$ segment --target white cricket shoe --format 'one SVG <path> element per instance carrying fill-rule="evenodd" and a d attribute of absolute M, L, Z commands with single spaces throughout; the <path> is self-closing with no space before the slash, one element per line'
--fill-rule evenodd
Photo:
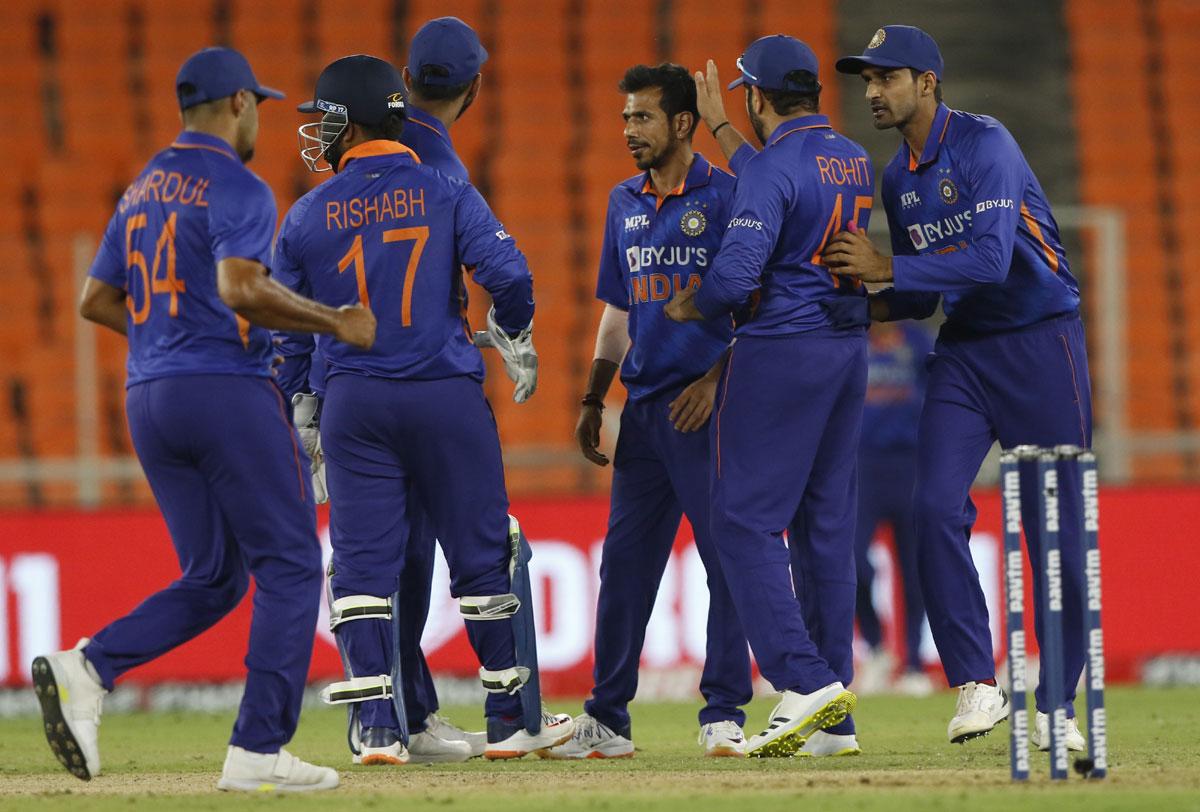
<path fill-rule="evenodd" d="M 1050 747 L 1049 722 L 1048 714 L 1038 711 L 1036 715 L 1034 728 L 1031 732 L 1031 743 L 1041 751 L 1048 751 Z M 1081 752 L 1087 750 L 1087 743 L 1078 726 L 1077 718 L 1067 718 L 1066 741 L 1068 751 Z"/>
<path fill-rule="evenodd" d="M 360 731 L 358 742 L 359 753 L 352 757 L 353 763 L 368 766 L 402 766 L 410 762 L 410 751 L 403 745 L 397 732 L 387 727 L 367 727 Z"/>
<path fill-rule="evenodd" d="M 338 787 L 339 779 L 335 769 L 308 764 L 281 748 L 277 753 L 263 754 L 252 752 L 230 744 L 221 777 L 217 783 L 218 789 L 258 792 L 300 792 L 332 789 Z"/>
<path fill-rule="evenodd" d="M 855 670 L 852 686 L 856 694 L 860 696 L 879 694 L 887 691 L 891 684 L 893 671 L 895 670 L 895 659 L 887 649 L 880 647 L 871 650 Z"/>
<path fill-rule="evenodd" d="M 727 757 L 744 758 L 746 754 L 746 741 L 743 730 L 737 723 L 731 720 L 724 720 L 718 722 L 706 724 L 701 727 L 699 738 L 699 743 L 705 746 L 705 756 L 710 757 Z"/>
<path fill-rule="evenodd" d="M 543 707 L 541 719 L 541 728 L 537 734 L 532 734 L 527 731 L 520 720 L 510 723 L 497 719 L 488 719 L 488 741 L 483 756 L 490 760 L 501 760 L 521 758 L 531 753 L 563 744 L 571 739 L 574 728 L 574 720 L 568 714 L 554 714 Z"/>
<path fill-rule="evenodd" d="M 485 731 L 473 732 L 462 729 L 452 723 L 447 718 L 432 712 L 425 721 L 426 731 L 443 740 L 453 742 L 462 740 L 470 746 L 471 757 L 482 756 L 487 744 L 487 735 Z"/>
<path fill-rule="evenodd" d="M 894 692 L 900 695 L 920 698 L 932 695 L 935 689 L 933 681 L 927 674 L 921 671 L 908 671 L 898 678 L 893 686 Z"/>
<path fill-rule="evenodd" d="M 749 740 L 747 755 L 754 757 L 792 757 L 799 751 L 814 732 L 840 723 L 855 709 L 857 699 L 854 693 L 847 690 L 841 682 L 835 682 L 807 695 L 792 691 L 784 691 L 780 701 L 771 714 L 769 726 L 762 732 Z"/>
<path fill-rule="evenodd" d="M 1010 707 L 1008 695 L 1000 687 L 974 682 L 969 682 L 960 686 L 955 713 L 948 726 L 948 736 L 951 743 L 961 743 L 987 734 L 1000 722 L 1008 718 Z"/>
<path fill-rule="evenodd" d="M 107 692 L 81 652 L 90 640 L 83 637 L 73 649 L 36 657 L 31 664 L 32 682 L 41 707 L 45 736 L 56 758 L 72 774 L 85 781 L 99 775 L 101 767 L 98 743 L 98 733 L 103 699 Z"/>
<path fill-rule="evenodd" d="M 831 734 L 823 730 L 817 730 L 809 739 L 796 755 L 803 757 L 829 757 L 852 756 L 860 755 L 862 751 L 857 742 L 856 734 Z"/>
<path fill-rule="evenodd" d="M 630 738 L 615 731 L 585 712 L 574 718 L 572 735 L 569 739 L 557 746 L 536 751 L 539 757 L 552 760 L 587 759 L 630 758 L 634 756 L 634 744 Z"/>
<path fill-rule="evenodd" d="M 444 739 L 427 730 L 411 735 L 408 743 L 409 762 L 415 764 L 440 763 L 456 763 L 468 761 L 473 755 L 471 745 L 465 741 L 453 741 Z"/>

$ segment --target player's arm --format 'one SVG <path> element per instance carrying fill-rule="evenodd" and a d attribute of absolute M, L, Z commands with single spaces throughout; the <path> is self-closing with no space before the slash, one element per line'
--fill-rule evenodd
<path fill-rule="evenodd" d="M 85 281 L 79 308 L 81 317 L 110 329 L 122 335 L 127 335 L 128 323 L 125 290 L 90 276 Z"/>
<path fill-rule="evenodd" d="M 576 439 L 585 458 L 598 465 L 603 466 L 609 463 L 609 457 L 598 450 L 605 398 L 631 344 L 628 328 L 628 311 L 607 302 L 601 317 L 596 339 L 594 356 L 585 391 L 581 401 L 581 410 L 575 433 Z"/>
<path fill-rule="evenodd" d="M 676 430 L 686 433 L 699 430 L 706 424 L 713 410 L 717 386 L 730 354 L 730 349 L 726 349 L 705 375 L 690 384 L 674 399 L 668 405 L 670 409 L 669 418 Z"/>
<path fill-rule="evenodd" d="M 271 262 L 271 277 L 292 291 L 307 298 L 312 298 L 311 284 L 301 259 L 304 233 L 302 226 L 303 215 L 307 209 L 301 210 L 300 204 L 292 208 L 285 217 L 274 245 Z M 297 395 L 313 391 L 309 384 L 315 342 L 310 332 L 275 331 L 274 337 L 278 355 L 284 360 L 276 369 L 276 381 L 289 400 L 294 400 Z"/>
<path fill-rule="evenodd" d="M 715 62 L 710 59 L 707 63 L 705 72 L 695 71 L 694 80 L 696 85 L 698 110 L 705 125 L 713 136 L 735 174 L 739 174 L 738 168 L 756 152 L 747 140 L 731 123 L 724 107 L 721 84 Z"/>
<path fill-rule="evenodd" d="M 787 192 L 781 175 L 759 161 L 750 163 L 739 177 L 734 191 L 730 222 L 712 267 L 704 277 L 699 289 L 688 288 L 680 292 L 666 307 L 665 314 L 675 321 L 710 320 L 726 316 L 749 299 L 754 292 L 760 289 L 762 272 L 777 243 L 786 207 Z"/>

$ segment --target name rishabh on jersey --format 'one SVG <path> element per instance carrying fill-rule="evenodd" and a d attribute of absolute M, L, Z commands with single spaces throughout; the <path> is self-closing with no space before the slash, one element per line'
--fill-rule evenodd
<path fill-rule="evenodd" d="M 969 332 L 990 332 L 1013 329 L 1079 310 L 1079 287 L 1071 273 L 1052 212 L 1039 183 L 1010 133 L 994 118 L 962 112 L 940 105 L 925 145 L 919 158 L 903 143 L 883 174 L 882 195 L 891 233 L 895 290 L 900 293 L 928 294 L 928 313 L 936 307 L 936 296 L 941 293 L 948 327 Z"/>
<path fill-rule="evenodd" d="M 88 275 L 127 292 L 128 326 L 127 386 L 161 377 L 200 374 L 235 374 L 270 377 L 272 359 L 270 332 L 242 320 L 219 298 L 216 265 L 225 258 L 241 258 L 269 265 L 277 209 L 271 189 L 245 166 L 228 142 L 210 135 L 183 131 L 171 145 L 154 156 L 120 198 Z"/>
<path fill-rule="evenodd" d="M 632 345 L 622 365 L 621 378 L 632 402 L 690 383 L 706 373 L 733 338 L 731 319 L 674 324 L 664 316 L 664 305 L 680 290 L 699 287 L 718 250 L 725 229 L 734 178 L 696 153 L 691 167 L 680 186 L 660 200 L 654 191 L 648 171 L 618 184 L 610 193 L 597 282 L 597 299 L 629 312 L 628 327 Z"/>
<path fill-rule="evenodd" d="M 861 231 L 867 228 L 873 200 L 873 179 L 870 161 L 863 147 L 833 130 L 825 115 L 809 115 L 783 122 L 767 140 L 761 152 L 743 144 L 729 162 L 737 177 L 729 225 L 713 270 L 695 298 L 696 306 L 707 319 L 751 303 L 753 316 L 738 327 L 737 335 L 786 335 L 831 327 L 830 321 L 820 304 L 822 300 L 842 295 L 866 295 L 861 285 L 841 280 L 821 264 L 821 254 L 830 238 L 854 222 Z"/>
<path fill-rule="evenodd" d="M 483 361 L 469 334 L 457 285 L 461 263 L 475 267 L 474 280 L 491 293 L 500 325 L 513 335 L 528 325 L 533 315 L 532 279 L 525 258 L 473 186 L 425 166 L 411 149 L 392 141 L 370 141 L 346 152 L 340 172 L 301 198 L 286 215 L 276 242 L 271 273 L 291 289 L 333 306 L 361 303 L 370 307 L 378 320 L 375 346 L 366 352 L 322 335 L 318 340 L 331 376 L 342 372 L 409 380 L 431 380 L 463 375 L 483 380 Z M 293 333 L 286 341 L 284 356 L 306 354 L 313 349 L 311 336 Z M 296 382 L 280 381 L 285 391 Z"/>

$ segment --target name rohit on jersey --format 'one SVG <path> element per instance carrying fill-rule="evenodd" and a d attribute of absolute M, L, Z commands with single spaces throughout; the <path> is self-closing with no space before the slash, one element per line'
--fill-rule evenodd
<path fill-rule="evenodd" d="M 870 185 L 870 168 L 868 159 L 863 155 L 850 160 L 846 160 L 836 156 L 828 156 L 816 155 L 815 159 L 818 169 L 821 184 L 844 186 L 848 185 L 861 186 Z"/>
<path fill-rule="evenodd" d="M 356 197 L 345 200 L 326 201 L 326 231 L 362 228 L 369 225 L 415 217 L 423 217 L 425 213 L 424 189 L 414 188 L 397 188 L 379 195 Z"/>
<path fill-rule="evenodd" d="M 196 178 L 190 175 L 184 176 L 174 171 L 168 173 L 156 168 L 149 174 L 130 185 L 123 194 L 118 206 L 118 211 L 123 214 L 129 207 L 137 205 L 149 199 L 162 203 L 176 202 L 182 205 L 209 206 L 204 194 L 210 181 L 208 178 Z"/>

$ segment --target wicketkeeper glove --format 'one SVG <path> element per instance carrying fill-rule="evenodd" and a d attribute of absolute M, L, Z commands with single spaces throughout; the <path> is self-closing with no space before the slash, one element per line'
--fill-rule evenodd
<path fill-rule="evenodd" d="M 319 429 L 320 399 L 314 394 L 297 393 L 292 399 L 294 423 L 298 431 L 303 445 L 311 460 L 312 483 L 316 504 L 323 504 L 328 501 L 322 448 Z"/>
<path fill-rule="evenodd" d="M 532 322 L 514 338 L 510 337 L 496 321 L 494 307 L 487 314 L 487 330 L 474 333 L 474 340 L 477 347 L 493 347 L 501 354 L 507 375 L 515 384 L 513 398 L 515 402 L 522 403 L 529 399 L 536 389 L 538 369 L 538 357 L 532 341 Z"/>

